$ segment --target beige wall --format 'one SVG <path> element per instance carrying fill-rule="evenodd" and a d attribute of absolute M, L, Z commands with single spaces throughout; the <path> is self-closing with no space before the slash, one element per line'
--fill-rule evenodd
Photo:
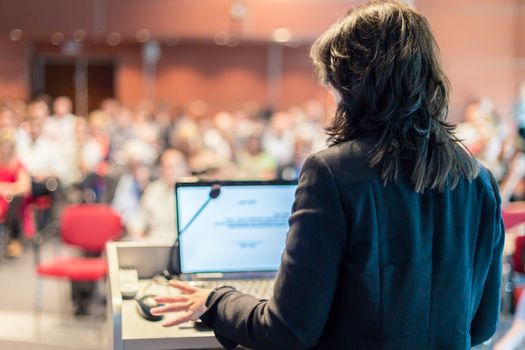
<path fill-rule="evenodd" d="M 492 99 L 499 113 L 508 114 L 517 89 L 520 72 L 523 68 L 520 64 L 520 59 L 525 53 L 517 48 L 522 44 L 519 39 L 519 35 L 525 28 L 519 28 L 518 24 L 523 21 L 524 17 L 520 12 L 519 1 L 511 0 L 487 0 L 483 1 L 465 0 L 458 1 L 450 0 L 419 0 L 418 4 L 421 11 L 428 17 L 437 41 L 440 47 L 445 71 L 451 82 L 452 88 L 450 118 L 454 120 L 461 120 L 464 107 L 470 102 L 487 96 Z"/>
<path fill-rule="evenodd" d="M 4 43 L 0 42 L 0 97 L 6 96 L 16 98 L 27 98 L 29 91 L 29 59 L 28 50 L 26 46 L 17 45 L 6 42 Z"/>
<path fill-rule="evenodd" d="M 197 99 L 206 101 L 214 110 L 240 108 L 246 100 L 261 103 L 266 101 L 266 51 L 264 45 L 249 45 L 236 48 L 222 47 L 211 45 L 194 44 L 182 47 L 171 48 L 165 51 L 158 65 L 158 73 L 157 96 L 168 101 L 174 101 L 178 104 L 184 104 L 193 100 Z"/>
<path fill-rule="evenodd" d="M 244 37 L 253 40 L 268 40 L 275 28 L 288 27 L 297 39 L 312 39 L 343 13 L 350 6 L 360 1 L 351 0 L 244 0 L 246 11 L 242 23 L 230 17 L 230 10 L 233 0 L 73 0 L 1 0 L 0 5 L 0 34 L 7 34 L 12 28 L 21 28 L 30 37 L 48 37 L 55 32 L 71 33 L 78 28 L 82 28 L 92 35 L 102 35 L 113 32 L 119 32 L 126 38 L 134 38 L 137 31 L 143 28 L 149 29 L 153 36 L 162 37 L 174 36 L 205 39 L 212 37 L 216 32 L 234 30 Z"/>

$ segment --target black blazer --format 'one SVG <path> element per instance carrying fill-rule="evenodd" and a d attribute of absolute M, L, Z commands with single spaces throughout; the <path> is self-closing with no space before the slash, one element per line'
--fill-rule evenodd
<path fill-rule="evenodd" d="M 497 183 L 484 167 L 473 182 L 462 180 L 454 190 L 415 192 L 406 180 L 384 185 L 378 173 L 367 165 L 367 152 L 374 143 L 374 136 L 365 136 L 327 149 L 309 157 L 302 171 L 290 221 L 290 228 L 272 300 L 264 301 L 231 289 L 219 289 L 208 301 L 209 308 L 201 319 L 213 329 L 219 341 L 229 349 L 241 344 L 254 349 L 330 349 L 383 350 L 467 349 L 490 338 L 496 330 L 498 318 L 504 236 Z"/>

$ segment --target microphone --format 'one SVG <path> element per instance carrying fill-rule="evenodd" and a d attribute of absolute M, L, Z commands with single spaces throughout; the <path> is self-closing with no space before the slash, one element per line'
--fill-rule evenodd
<path fill-rule="evenodd" d="M 212 184 L 209 194 L 210 199 L 215 199 L 219 197 L 221 193 L 221 186 L 218 184 L 214 184 L 213 186 Z"/>
<path fill-rule="evenodd" d="M 219 197 L 221 193 L 221 186 L 218 184 L 213 184 L 208 195 L 208 198 L 192 217 L 182 230 L 180 230 L 178 234 L 179 238 L 192 224 L 198 216 L 199 216 L 209 203 L 210 201 L 215 199 Z"/>

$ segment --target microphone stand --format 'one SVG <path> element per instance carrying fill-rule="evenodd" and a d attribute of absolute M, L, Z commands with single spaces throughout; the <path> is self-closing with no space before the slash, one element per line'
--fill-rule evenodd
<path fill-rule="evenodd" d="M 197 211 L 186 225 L 178 234 L 179 237 L 189 228 L 196 219 L 209 203 L 212 199 L 210 196 Z"/>
<path fill-rule="evenodd" d="M 178 232 L 178 235 L 170 252 L 169 261 L 170 259 L 169 266 L 171 271 L 168 272 L 171 274 L 178 274 L 181 272 L 179 271 L 180 267 L 175 265 L 175 258 L 178 262 L 179 257 L 178 254 L 178 248 L 181 235 L 187 230 L 206 207 L 211 200 L 218 198 L 221 192 L 221 187 L 218 183 L 214 185 L 212 185 L 209 193 L 208 198 L 192 217 L 189 222 L 185 226 L 185 227 Z"/>

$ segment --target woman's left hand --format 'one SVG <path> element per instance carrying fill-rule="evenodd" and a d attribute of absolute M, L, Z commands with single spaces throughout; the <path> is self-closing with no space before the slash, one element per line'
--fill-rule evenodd
<path fill-rule="evenodd" d="M 175 326 L 190 321 L 196 321 L 202 316 L 207 309 L 205 305 L 207 299 L 211 291 L 210 289 L 204 289 L 192 286 L 184 282 L 176 280 L 171 280 L 169 285 L 180 290 L 182 294 L 174 296 L 164 296 L 156 297 L 155 302 L 165 305 L 157 307 L 151 309 L 151 313 L 155 315 L 160 315 L 171 312 L 183 312 L 177 318 L 167 321 L 162 324 L 165 327 Z"/>

